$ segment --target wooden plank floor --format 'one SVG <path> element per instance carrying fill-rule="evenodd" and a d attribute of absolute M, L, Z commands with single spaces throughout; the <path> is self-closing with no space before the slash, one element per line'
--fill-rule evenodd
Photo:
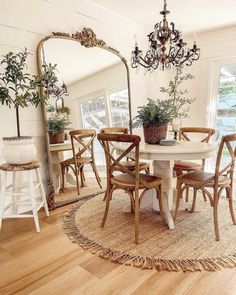
<path fill-rule="evenodd" d="M 32 219 L 24 219 L 4 220 L 2 230 L 0 234 L 0 294 L 38 294 L 42 295 L 61 294 L 87 294 L 130 294 L 137 295 L 141 294 L 176 295 L 182 294 L 201 295 L 199 294 L 229 295 L 236 294 L 236 269 L 226 270 L 211 273 L 205 272 L 184 273 L 180 272 L 158 272 L 154 270 L 141 270 L 137 268 L 114 264 L 89 253 L 71 242 L 64 233 L 62 227 L 62 215 L 71 207 L 69 206 L 52 211 L 49 218 L 45 218 L 44 213 L 40 213 L 41 227 L 41 234 L 36 233 Z"/>

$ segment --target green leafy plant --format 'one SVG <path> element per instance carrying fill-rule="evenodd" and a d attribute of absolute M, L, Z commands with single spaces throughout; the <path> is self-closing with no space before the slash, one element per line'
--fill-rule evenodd
<path fill-rule="evenodd" d="M 72 123 L 69 120 L 68 116 L 67 114 L 59 113 L 55 113 L 50 116 L 47 122 L 48 126 L 48 132 L 53 135 L 60 133 L 62 133 L 66 130 L 70 128 L 67 127 Z"/>
<path fill-rule="evenodd" d="M 177 67 L 176 70 L 174 80 L 169 82 L 168 88 L 164 87 L 160 87 L 160 92 L 168 94 L 169 99 L 168 99 L 171 105 L 172 109 L 172 113 L 173 119 L 176 118 L 184 118 L 188 117 L 189 109 L 190 111 L 190 105 L 197 99 L 189 97 L 189 91 L 186 89 L 181 89 L 181 84 L 185 81 L 191 80 L 195 78 L 192 74 L 188 73 L 183 74 L 183 68 L 181 67 Z"/>
<path fill-rule="evenodd" d="M 0 64 L 3 68 L 0 75 L 0 103 L 9 107 L 9 108 L 14 107 L 16 112 L 17 136 L 20 137 L 20 128 L 19 109 L 28 107 L 30 105 L 37 107 L 41 102 L 46 103 L 48 96 L 46 92 L 42 98 L 38 91 L 38 87 L 42 86 L 46 88 L 53 83 L 52 76 L 55 80 L 55 75 L 54 71 L 56 66 L 49 65 L 47 68 L 47 71 L 43 71 L 42 75 L 38 76 L 29 74 L 25 72 L 27 68 L 26 60 L 29 54 L 26 48 L 25 50 L 18 53 L 10 52 L 3 56 L 3 58 Z"/>
<path fill-rule="evenodd" d="M 155 100 L 148 98 L 148 102 L 147 105 L 141 106 L 138 109 L 138 114 L 134 119 L 133 127 L 139 127 L 143 125 L 148 126 L 148 125 L 152 125 L 156 123 L 166 123 L 170 122 L 173 118 L 173 106 L 171 105 L 171 101 L 170 99 L 164 100 Z"/>

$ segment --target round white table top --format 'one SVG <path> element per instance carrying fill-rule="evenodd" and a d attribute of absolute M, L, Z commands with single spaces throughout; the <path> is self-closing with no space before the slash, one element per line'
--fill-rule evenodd
<path fill-rule="evenodd" d="M 174 146 L 166 146 L 155 144 L 146 144 L 141 142 L 140 147 L 140 159 L 171 161 L 169 160 L 196 160 L 209 158 L 215 156 L 216 144 L 199 142 L 187 141 L 180 141 Z M 116 144 L 115 147 L 118 152 L 124 151 L 128 144 Z M 131 151 L 130 155 L 133 156 L 133 151 Z"/>

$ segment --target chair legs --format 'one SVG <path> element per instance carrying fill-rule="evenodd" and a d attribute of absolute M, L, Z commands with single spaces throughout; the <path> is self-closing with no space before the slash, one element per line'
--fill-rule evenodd
<path fill-rule="evenodd" d="M 111 186 L 106 188 L 108 189 L 107 190 L 105 196 L 106 194 L 106 200 L 105 198 L 106 204 L 105 209 L 101 225 L 102 229 L 104 227 L 107 217 L 109 209 L 109 207 L 113 191 L 113 187 Z"/>
<path fill-rule="evenodd" d="M 80 195 L 79 184 L 79 170 L 76 164 L 75 166 L 74 164 L 75 168 L 75 172 L 76 182 L 77 190 L 77 194 Z"/>
<path fill-rule="evenodd" d="M 214 199 L 213 213 L 214 221 L 214 225 L 215 233 L 216 241 L 219 241 L 220 239 L 219 231 L 218 218 L 218 200 Z"/>
<path fill-rule="evenodd" d="M 130 191 L 130 195 L 131 193 L 132 197 L 130 197 L 130 203 L 131 209 L 131 213 L 134 213 L 135 209 L 135 205 L 133 197 L 133 191 Z"/>
<path fill-rule="evenodd" d="M 232 194 L 232 188 L 226 188 L 226 191 L 229 204 L 229 208 L 231 216 L 232 221 L 234 225 L 236 225 L 236 221 L 234 213 L 233 203 Z"/>
<path fill-rule="evenodd" d="M 139 212 L 140 208 L 139 203 L 139 195 L 138 191 L 133 192 L 135 193 L 135 200 L 134 204 L 135 206 L 134 210 L 135 216 L 135 243 L 138 244 L 139 240 Z"/>
<path fill-rule="evenodd" d="M 213 213 L 214 221 L 214 225 L 216 241 L 219 241 L 220 239 L 219 229 L 218 220 L 218 206 L 219 198 L 218 194 L 216 195 L 214 195 Z M 227 197 L 229 202 L 229 208 L 232 221 L 234 225 L 236 225 L 236 221 L 234 213 L 233 205 L 232 192 L 232 187 L 227 187 L 226 190 Z"/>
<path fill-rule="evenodd" d="M 65 167 L 61 165 L 61 172 L 62 180 L 61 191 L 64 192 L 65 182 Z"/>
<path fill-rule="evenodd" d="M 135 192 L 134 210 L 135 216 L 135 243 L 138 244 L 139 238 L 139 201 L 139 196 L 138 192 Z M 109 209 L 109 207 L 113 191 L 114 191 L 112 187 L 109 187 L 106 193 L 106 204 L 104 213 L 101 225 L 102 229 L 104 227 L 107 217 Z M 131 205 L 131 209 L 133 206 L 134 205 Z M 131 203 L 133 204 L 132 200 Z"/>
<path fill-rule="evenodd" d="M 129 196 L 130 194 L 131 206 L 131 212 L 134 212 L 135 224 L 135 243 L 138 244 L 139 240 L 139 224 L 140 204 L 140 199 L 141 201 L 143 195 L 139 196 L 139 191 L 130 191 Z M 105 224 L 107 217 L 110 203 L 114 189 L 114 188 L 110 186 L 109 188 L 107 185 L 107 188 L 104 199 L 106 202 L 105 210 L 101 224 L 102 229 L 103 228 Z M 165 223 L 165 217 L 163 208 L 162 191 L 161 185 L 159 185 L 156 189 L 156 195 L 159 202 L 160 210 L 160 214 L 163 222 Z M 132 195 L 133 196 L 135 197 L 133 199 Z M 145 192 L 144 190 L 142 194 Z"/>
<path fill-rule="evenodd" d="M 185 198 L 186 202 L 189 202 L 189 187 L 187 187 L 186 190 L 186 197 Z"/>
<path fill-rule="evenodd" d="M 42 198 L 44 202 L 43 206 L 45 210 L 46 216 L 49 216 L 49 212 L 48 207 L 46 196 L 43 185 L 41 176 L 39 171 L 39 167 L 37 170 L 36 168 L 36 173 L 37 179 L 40 184 L 39 188 L 41 193 Z"/>
<path fill-rule="evenodd" d="M 156 188 L 156 196 L 159 202 L 160 214 L 162 220 L 165 225 L 165 216 L 163 208 L 163 203 L 162 192 L 162 188 L 160 184 L 158 188 Z"/>
<path fill-rule="evenodd" d="M 203 197 L 205 202 L 207 202 L 207 199 L 206 194 L 203 190 L 202 194 L 203 192 Z"/>
<path fill-rule="evenodd" d="M 85 166 L 82 165 L 79 167 L 78 168 L 80 172 L 78 173 L 80 173 L 81 185 L 83 188 L 84 186 L 84 180 L 85 180 L 83 168 Z"/>
<path fill-rule="evenodd" d="M 220 240 L 219 228 L 218 219 L 218 210 L 219 196 L 218 192 L 214 192 L 213 203 L 213 210 L 214 228 L 216 241 Z M 229 203 L 229 208 L 233 224 L 236 225 L 236 219 L 234 213 L 233 205 L 232 192 L 232 188 L 227 186 L 226 190 L 227 196 Z M 180 200 L 182 196 L 183 189 L 181 189 L 182 184 L 180 183 L 182 182 L 178 182 L 177 191 L 177 196 L 175 212 L 174 220 L 175 222 L 178 214 L 178 213 L 180 202 Z M 195 210 L 197 193 L 197 189 L 193 186 L 194 191 L 192 207 L 191 212 L 194 212 Z M 206 199 L 206 194 L 207 193 L 203 192 L 204 199 Z"/>
<path fill-rule="evenodd" d="M 102 188 L 101 181 L 101 179 L 99 175 L 95 164 L 93 163 L 91 163 L 92 168 L 96 178 L 97 182 L 100 187 L 101 188 Z"/>
<path fill-rule="evenodd" d="M 145 169 L 145 173 L 148 175 L 150 175 L 150 167 L 148 167 Z"/>
<path fill-rule="evenodd" d="M 181 184 L 179 181 L 177 184 L 177 192 L 176 205 L 174 219 L 175 222 L 178 214 L 178 212 L 180 203 L 181 195 Z"/>
<path fill-rule="evenodd" d="M 6 184 L 7 172 L 5 171 L 1 171 L 1 184 L 0 201 L 0 229 L 1 231 L 3 216 L 4 208 L 5 198 L 6 188 Z"/>
<path fill-rule="evenodd" d="M 32 171 L 28 171 L 28 178 L 30 189 L 31 206 L 32 206 L 31 208 L 33 215 L 35 225 L 37 233 L 38 232 L 40 232 L 40 228 L 38 215 L 38 211 L 36 205 L 36 197 L 34 185 L 33 180 Z"/>
<path fill-rule="evenodd" d="M 194 188 L 194 192 L 192 205 L 191 212 L 192 214 L 195 210 L 196 204 L 197 190 L 198 189 Z"/>

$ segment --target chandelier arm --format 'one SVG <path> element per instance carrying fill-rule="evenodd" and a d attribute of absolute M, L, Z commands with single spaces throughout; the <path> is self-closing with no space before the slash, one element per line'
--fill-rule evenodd
<path fill-rule="evenodd" d="M 196 52 L 194 52 L 193 55 L 193 60 L 196 61 L 200 58 L 200 52 L 198 51 Z M 196 54 L 196 58 L 195 56 Z"/>
<path fill-rule="evenodd" d="M 134 62 L 135 63 L 139 64 L 145 68 L 150 68 L 151 66 L 141 57 L 138 58 L 140 59 Z"/>

